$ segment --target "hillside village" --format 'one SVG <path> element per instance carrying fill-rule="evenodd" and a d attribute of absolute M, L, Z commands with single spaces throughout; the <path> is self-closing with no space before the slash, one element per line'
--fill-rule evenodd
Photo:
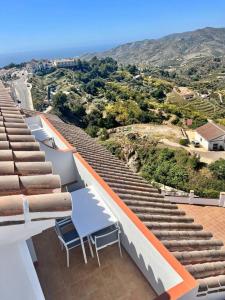
<path fill-rule="evenodd" d="M 215 79 L 216 84 L 206 88 L 206 76 L 203 71 L 201 80 L 191 82 L 191 77 L 186 76 L 186 81 L 190 82 L 190 86 L 181 86 L 181 77 L 174 78 L 166 72 L 153 67 L 143 69 L 133 65 L 120 65 L 111 58 L 99 59 L 95 57 L 88 61 L 77 59 L 71 59 L 48 61 L 33 61 L 26 64 L 27 80 L 27 85 L 32 87 L 31 92 L 34 107 L 40 111 L 52 111 L 65 121 L 83 128 L 90 136 L 97 139 L 111 151 L 126 162 L 134 171 L 140 173 L 151 182 L 156 184 L 163 184 L 174 189 L 186 191 L 195 190 L 197 195 L 207 197 L 217 197 L 225 188 L 222 178 L 213 173 L 213 164 L 222 158 L 221 165 L 225 159 L 224 142 L 225 106 L 223 96 L 223 90 L 217 87 L 222 87 L 223 77 Z M 177 178 L 174 182 L 168 172 L 164 175 L 165 170 L 147 169 L 149 163 L 148 152 L 155 151 L 160 155 L 161 151 L 171 151 L 171 164 L 164 167 L 171 168 L 175 157 Z M 5 71 L 3 78 L 9 82 L 11 77 L 23 76 L 24 72 L 18 68 L 10 68 Z M 204 126 L 213 133 L 209 137 L 204 135 Z M 209 177 L 212 184 L 208 185 Z M 217 73 L 217 68 L 211 70 Z M 183 159 L 187 165 L 182 164 Z"/>

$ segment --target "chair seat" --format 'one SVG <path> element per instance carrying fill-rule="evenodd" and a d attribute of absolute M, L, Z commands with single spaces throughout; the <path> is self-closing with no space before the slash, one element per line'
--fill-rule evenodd
<path fill-rule="evenodd" d="M 77 239 L 73 242 L 67 245 L 68 250 L 69 249 L 72 249 L 73 248 L 81 245 L 81 242 L 79 238 Z"/>
<path fill-rule="evenodd" d="M 68 249 L 70 249 L 78 246 L 81 245 L 81 241 L 79 237 L 75 240 L 75 241 L 67 245 Z M 83 242 L 86 242 L 87 240 L 86 236 L 84 239 L 83 237 Z"/>
<path fill-rule="evenodd" d="M 70 249 L 80 245 L 81 243 L 80 238 L 76 230 L 75 229 L 70 231 L 69 231 L 64 234 L 62 235 L 64 236 L 62 236 L 64 240 L 67 245 L 68 249 Z M 83 241 L 85 242 L 87 241 L 87 237 L 83 238 Z M 74 240 L 72 243 L 68 243 L 73 240 Z"/>

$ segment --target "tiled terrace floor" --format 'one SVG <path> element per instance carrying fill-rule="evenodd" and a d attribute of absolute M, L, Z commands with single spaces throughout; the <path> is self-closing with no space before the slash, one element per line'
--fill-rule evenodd
<path fill-rule="evenodd" d="M 102 250 L 100 254 L 100 258 L 102 266 L 99 269 L 96 258 L 91 259 L 87 245 L 88 265 L 84 264 L 81 247 L 71 250 L 70 255 L 70 268 L 66 268 L 66 252 L 61 250 L 57 237 L 53 229 L 50 229 L 33 238 L 34 245 L 37 253 L 38 261 L 37 271 L 43 291 L 47 300 L 99 300 L 153 300 L 157 296 L 126 252 L 123 249 L 123 258 L 120 257 L 117 246 L 112 246 Z"/>
<path fill-rule="evenodd" d="M 224 231 L 225 223 L 225 208 L 220 207 L 206 206 L 191 205 L 183 204 L 178 204 L 179 208 L 185 211 L 188 216 L 193 217 L 196 223 L 202 224 L 205 230 L 211 232 L 214 236 L 215 238 L 220 240 L 224 242 L 225 245 L 225 229 Z"/>

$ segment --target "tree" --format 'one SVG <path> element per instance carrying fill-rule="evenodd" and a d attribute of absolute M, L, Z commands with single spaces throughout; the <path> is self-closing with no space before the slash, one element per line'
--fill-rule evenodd
<path fill-rule="evenodd" d="M 209 167 L 210 170 L 214 175 L 215 176 L 219 179 L 220 179 L 224 180 L 225 178 L 225 161 L 224 159 L 220 159 L 210 164 Z"/>
<path fill-rule="evenodd" d="M 158 99 L 162 99 L 166 97 L 166 96 L 162 88 L 161 87 L 159 88 L 154 90 L 151 94 L 154 98 Z"/>
<path fill-rule="evenodd" d="M 122 125 L 128 125 L 134 123 L 134 119 L 135 120 L 137 121 L 141 116 L 142 111 L 141 110 L 136 102 L 131 100 L 126 100 L 128 101 L 118 101 L 112 104 L 108 104 L 106 107 L 106 114 L 109 115 L 113 116 L 118 123 Z"/>
<path fill-rule="evenodd" d="M 98 135 L 101 141 L 104 141 L 108 139 L 109 137 L 109 135 L 106 128 L 101 128 L 98 133 Z"/>
<path fill-rule="evenodd" d="M 189 142 L 187 138 L 183 138 L 179 140 L 179 144 L 183 146 L 187 146 L 189 143 Z"/>
<path fill-rule="evenodd" d="M 90 112 L 90 113 L 86 115 L 86 123 L 90 126 L 96 126 L 101 127 L 103 125 L 102 112 L 97 109 L 95 109 Z"/>
<path fill-rule="evenodd" d="M 127 71 L 128 70 L 130 74 L 135 75 L 137 75 L 139 72 L 138 68 L 134 65 L 128 65 L 127 67 Z"/>
<path fill-rule="evenodd" d="M 65 111 L 65 105 L 68 99 L 66 94 L 65 94 L 61 92 L 58 93 L 54 95 L 52 101 L 53 99 L 53 104 L 54 108 L 60 112 L 60 113 L 64 113 Z"/>
<path fill-rule="evenodd" d="M 105 84 L 105 82 L 100 78 L 95 78 L 97 79 L 93 79 L 84 86 L 85 91 L 90 94 L 95 95 L 97 94 L 99 88 L 104 88 Z"/>
<path fill-rule="evenodd" d="M 95 126 L 88 126 L 86 129 L 86 131 L 90 136 L 94 138 L 98 136 L 99 127 Z"/>

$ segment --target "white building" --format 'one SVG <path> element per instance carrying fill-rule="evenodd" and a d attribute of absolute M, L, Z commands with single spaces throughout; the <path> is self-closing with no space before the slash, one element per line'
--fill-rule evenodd
<path fill-rule="evenodd" d="M 53 67 L 53 66 L 52 62 L 51 62 L 47 60 L 38 61 L 32 60 L 32 61 L 26 64 L 26 67 L 29 73 L 35 73 L 39 72 L 48 71 L 52 69 Z"/>
<path fill-rule="evenodd" d="M 74 59 L 61 59 L 59 60 L 55 60 L 53 61 L 53 65 L 58 68 L 74 67 L 76 64 L 76 60 Z"/>
<path fill-rule="evenodd" d="M 215 124 L 215 123 L 211 121 L 206 124 L 196 129 L 195 138 L 195 140 L 199 142 L 205 149 L 210 150 L 225 150 L 225 127 L 221 125 Z"/>

